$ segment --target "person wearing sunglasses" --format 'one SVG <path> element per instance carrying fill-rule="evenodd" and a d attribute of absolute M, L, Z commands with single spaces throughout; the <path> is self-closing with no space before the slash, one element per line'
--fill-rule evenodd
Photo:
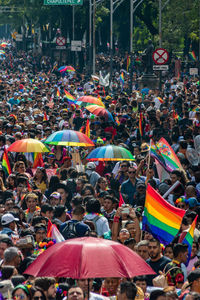
<path fill-rule="evenodd" d="M 128 170 L 128 175 L 129 179 L 122 183 L 121 188 L 121 193 L 127 195 L 128 197 L 128 203 L 134 206 L 136 204 L 135 201 L 134 196 L 136 192 L 136 186 L 139 181 L 141 181 L 136 178 L 136 168 L 131 166 Z"/>
<path fill-rule="evenodd" d="M 44 292 L 41 288 L 36 286 L 33 294 L 33 298 L 31 299 L 36 300 L 47 300 L 47 299 Z"/>

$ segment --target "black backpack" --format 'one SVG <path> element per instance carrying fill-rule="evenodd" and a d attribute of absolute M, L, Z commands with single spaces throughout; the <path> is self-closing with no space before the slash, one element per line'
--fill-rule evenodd
<path fill-rule="evenodd" d="M 77 224 L 81 222 L 74 222 L 70 220 L 66 222 L 66 226 L 63 228 L 61 233 L 63 236 L 65 240 L 79 237 L 77 232 L 76 229 Z"/>

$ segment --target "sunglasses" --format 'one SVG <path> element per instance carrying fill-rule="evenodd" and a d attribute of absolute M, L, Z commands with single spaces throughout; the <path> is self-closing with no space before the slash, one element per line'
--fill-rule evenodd
<path fill-rule="evenodd" d="M 15 295 L 13 299 L 16 300 L 20 300 L 18 299 L 22 300 L 25 299 L 25 295 L 23 294 L 19 294 L 21 295 Z"/>
<path fill-rule="evenodd" d="M 130 171 L 127 173 L 131 174 L 135 174 L 137 172 L 134 171 Z"/>
<path fill-rule="evenodd" d="M 43 300 L 44 299 L 43 296 L 37 296 L 33 297 L 34 300 L 38 300 L 42 299 Z"/>
<path fill-rule="evenodd" d="M 122 168 L 129 167 L 127 165 L 123 165 L 121 166 Z"/>

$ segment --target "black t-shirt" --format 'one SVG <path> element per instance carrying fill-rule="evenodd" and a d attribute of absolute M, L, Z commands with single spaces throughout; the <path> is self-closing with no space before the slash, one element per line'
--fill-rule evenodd
<path fill-rule="evenodd" d="M 150 258 L 146 260 L 147 264 L 149 264 L 151 268 L 155 271 L 156 275 L 148 275 L 147 278 L 147 284 L 148 286 L 152 286 L 153 285 L 152 281 L 155 277 L 159 275 L 159 271 L 163 271 L 166 265 L 170 262 L 172 261 L 168 258 L 164 256 L 162 256 L 159 260 L 155 262 L 151 261 L 151 259 Z"/>
<path fill-rule="evenodd" d="M 81 127 L 84 120 L 83 118 L 79 117 L 75 117 L 73 121 L 74 126 L 74 130 L 79 131 Z"/>

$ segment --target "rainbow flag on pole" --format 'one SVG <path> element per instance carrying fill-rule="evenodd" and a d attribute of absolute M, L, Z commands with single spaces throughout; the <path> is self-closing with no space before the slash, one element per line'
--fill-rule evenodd
<path fill-rule="evenodd" d="M 37 152 L 33 153 L 33 166 L 32 166 L 33 168 L 42 167 L 44 166 L 44 164 L 43 160 L 42 155 L 41 153 L 35 153 Z"/>
<path fill-rule="evenodd" d="M 49 220 L 48 219 L 47 234 L 47 238 L 51 238 L 56 240 L 56 244 L 57 243 L 61 242 L 65 240 L 64 238 L 57 228 L 55 224 L 51 224 L 53 223 Z"/>
<path fill-rule="evenodd" d="M 60 92 L 58 88 L 57 89 L 56 96 L 59 97 L 60 97 Z"/>
<path fill-rule="evenodd" d="M 124 75 L 123 71 L 120 75 L 120 80 L 122 87 L 123 90 L 124 82 Z"/>
<path fill-rule="evenodd" d="M 197 59 L 194 51 L 193 50 L 190 54 L 190 56 L 193 61 L 197 61 Z"/>
<path fill-rule="evenodd" d="M 85 131 L 85 133 L 90 139 L 90 123 L 88 119 L 87 119 Z"/>
<path fill-rule="evenodd" d="M 144 210 L 143 223 L 143 230 L 149 232 L 162 243 L 166 245 L 172 242 L 179 230 L 181 225 L 182 219 L 185 213 L 185 210 L 182 210 L 173 206 L 163 199 L 160 194 L 155 191 L 149 184 L 146 193 L 146 197 Z"/>
<path fill-rule="evenodd" d="M 75 101 L 75 97 L 74 97 L 68 92 L 64 89 L 65 96 L 66 96 L 68 100 Z"/>
<path fill-rule="evenodd" d="M 179 238 L 179 243 L 187 244 L 188 246 L 188 262 L 189 262 L 191 255 L 192 246 L 194 237 L 194 232 L 196 225 L 198 216 L 196 216 L 194 220 L 189 229 L 189 231 L 183 232 L 181 234 Z"/>
<path fill-rule="evenodd" d="M 143 115 L 140 111 L 139 118 L 139 130 L 141 138 L 143 135 L 143 126 L 142 128 L 143 120 Z"/>
<path fill-rule="evenodd" d="M 6 177 L 10 175 L 12 172 L 10 164 L 8 157 L 7 151 L 4 147 L 4 152 L 2 162 L 2 167 L 5 173 Z"/>
<path fill-rule="evenodd" d="M 164 159 L 161 153 L 158 149 L 156 145 L 152 139 L 150 142 L 150 155 L 156 160 L 163 166 L 163 168 L 167 170 L 166 164 Z"/>
<path fill-rule="evenodd" d="M 166 140 L 163 138 L 161 138 L 157 144 L 156 142 L 156 145 L 162 156 L 164 160 L 168 171 L 171 172 L 174 170 L 178 169 L 183 170 L 183 168 L 178 158 L 173 150 Z"/>

